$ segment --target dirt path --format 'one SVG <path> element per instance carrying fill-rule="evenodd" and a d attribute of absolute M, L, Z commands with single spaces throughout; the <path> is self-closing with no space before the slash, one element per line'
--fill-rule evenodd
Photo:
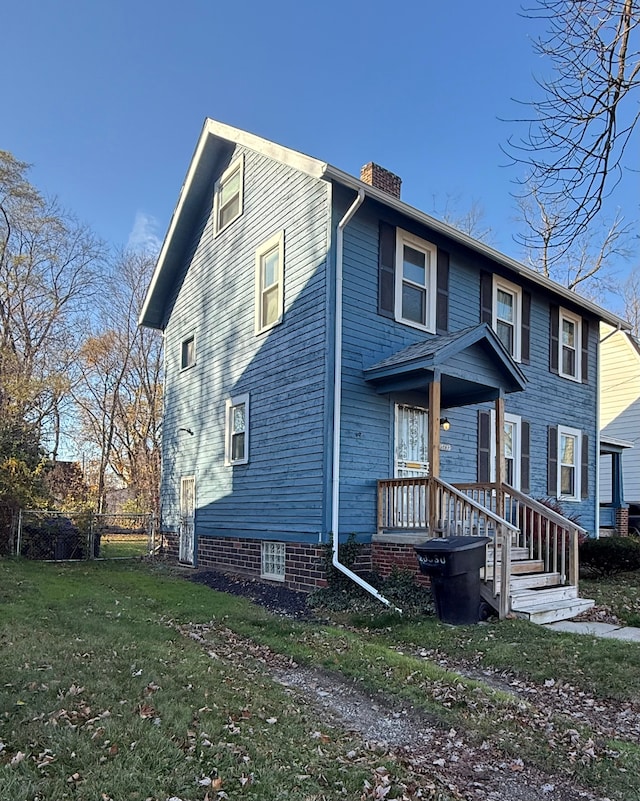
<path fill-rule="evenodd" d="M 319 728 L 330 726 L 353 733 L 355 747 L 364 742 L 365 747 L 393 755 L 413 777 L 416 787 L 447 789 L 453 797 L 470 801 L 608 801 L 573 783 L 570 778 L 550 776 L 517 758 L 507 758 L 493 743 L 485 742 L 478 747 L 467 741 L 463 733 L 436 725 L 417 709 L 394 705 L 383 693 L 372 695 L 360 689 L 355 683 L 335 674 L 301 667 L 265 647 L 243 639 L 220 624 L 214 623 L 179 627 L 179 631 L 199 643 L 213 656 L 238 664 L 249 655 L 257 659 L 272 678 L 316 710 Z M 447 669 L 486 683 L 489 687 L 507 690 L 523 700 L 523 719 L 534 721 L 535 727 L 548 726 L 551 716 L 561 713 L 587 725 L 604 737 L 615 735 L 636 742 L 640 736 L 638 709 L 630 705 L 604 705 L 566 685 L 541 687 L 520 681 L 509 675 L 475 670 L 467 664 L 458 664 L 436 652 L 419 651 L 417 657 L 434 661 Z M 592 758 L 594 746 L 590 741 L 581 741 L 577 731 L 569 727 L 553 736 L 575 738 L 575 760 Z"/>

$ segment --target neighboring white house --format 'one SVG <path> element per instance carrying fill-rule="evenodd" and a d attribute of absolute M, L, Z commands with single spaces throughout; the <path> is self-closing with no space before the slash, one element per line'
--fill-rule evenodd
<path fill-rule="evenodd" d="M 630 512 L 632 517 L 640 511 L 634 507 L 640 506 L 640 342 L 627 332 L 617 330 L 606 323 L 600 323 L 601 358 L 600 365 L 600 414 L 601 440 L 620 441 L 630 444 L 631 448 L 625 448 L 622 457 L 622 470 L 625 502 L 631 506 Z M 611 460 L 601 458 L 600 477 L 600 503 L 612 503 L 612 489 Z M 630 527 L 635 527 L 632 519 Z"/>

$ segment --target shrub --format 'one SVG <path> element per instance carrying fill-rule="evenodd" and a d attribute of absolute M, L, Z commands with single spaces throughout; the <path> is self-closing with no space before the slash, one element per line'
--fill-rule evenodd
<path fill-rule="evenodd" d="M 581 543 L 579 551 L 580 566 L 583 571 L 596 576 L 609 576 L 623 572 L 634 571 L 640 569 L 640 541 L 633 537 L 621 537 L 616 536 L 597 539 L 588 539 Z"/>

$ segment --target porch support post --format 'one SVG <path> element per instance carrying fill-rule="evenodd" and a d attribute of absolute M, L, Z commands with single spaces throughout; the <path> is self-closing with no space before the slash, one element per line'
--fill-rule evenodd
<path fill-rule="evenodd" d="M 496 497 L 497 506 L 496 511 L 499 516 L 504 517 L 504 496 L 502 488 L 506 475 L 506 469 L 504 447 L 504 397 L 501 390 L 499 395 L 495 402 L 495 413 L 496 423 L 495 427 L 496 481 L 497 488 Z"/>
<path fill-rule="evenodd" d="M 440 473 L 440 432 L 441 392 L 440 373 L 436 372 L 433 380 L 429 385 L 429 475 L 438 478 Z"/>
<path fill-rule="evenodd" d="M 439 514 L 438 505 L 437 488 L 433 478 L 439 478 L 440 470 L 440 423 L 441 401 L 441 378 L 440 371 L 435 371 L 433 380 L 429 385 L 429 406 L 428 423 L 429 429 L 428 434 L 429 440 L 428 444 L 429 454 L 429 484 L 428 499 L 429 507 L 428 514 L 429 536 L 434 537 L 438 528 L 438 520 Z"/>

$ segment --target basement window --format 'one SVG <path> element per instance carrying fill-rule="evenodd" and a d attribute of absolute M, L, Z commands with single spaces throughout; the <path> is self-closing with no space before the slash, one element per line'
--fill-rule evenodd
<path fill-rule="evenodd" d="M 285 581 L 285 569 L 286 547 L 285 543 L 277 542 L 263 542 L 261 550 L 261 578 L 269 579 L 279 581 Z"/>

